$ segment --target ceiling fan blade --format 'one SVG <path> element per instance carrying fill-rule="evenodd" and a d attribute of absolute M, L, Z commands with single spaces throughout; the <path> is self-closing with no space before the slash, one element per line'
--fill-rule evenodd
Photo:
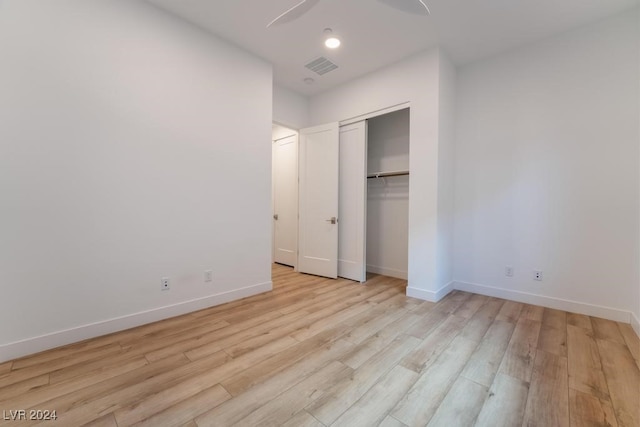
<path fill-rule="evenodd" d="M 321 0 L 302 0 L 297 4 L 292 7 L 277 17 L 267 25 L 267 29 L 272 26 L 290 22 L 302 16 L 317 4 Z"/>
<path fill-rule="evenodd" d="M 421 15 L 425 16 L 430 15 L 430 11 L 426 3 L 422 0 L 378 0 L 378 1 L 391 7 L 398 10 L 408 13 L 417 15 Z"/>

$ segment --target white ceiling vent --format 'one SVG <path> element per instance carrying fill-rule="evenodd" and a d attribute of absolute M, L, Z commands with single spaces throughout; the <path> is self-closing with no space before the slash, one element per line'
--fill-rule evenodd
<path fill-rule="evenodd" d="M 338 68 L 338 66 L 330 61 L 324 57 L 320 57 L 305 65 L 306 68 L 318 74 L 319 75 L 323 75 Z"/>

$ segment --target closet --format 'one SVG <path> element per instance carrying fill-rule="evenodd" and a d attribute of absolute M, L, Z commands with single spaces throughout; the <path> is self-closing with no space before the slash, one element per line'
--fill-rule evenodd
<path fill-rule="evenodd" d="M 299 130 L 296 154 L 295 139 L 281 139 L 274 143 L 274 261 L 290 265 L 295 259 L 297 271 L 332 278 L 341 277 L 365 283 L 368 272 L 406 279 L 408 268 L 409 149 L 409 108 L 395 108 L 382 112 L 373 113 L 339 123 L 335 122 Z M 278 237 L 279 228 L 284 225 L 281 207 L 286 204 L 278 200 L 279 188 L 286 188 L 289 193 L 297 185 L 297 235 L 295 239 L 293 233 L 287 234 L 286 245 Z M 291 163 L 297 153 L 297 182 L 294 173 L 281 175 L 281 186 L 277 176 L 282 166 L 279 162 L 281 152 Z M 296 195 L 291 192 L 288 200 L 296 200 Z M 289 204 L 293 215 L 295 204 Z M 277 254 L 284 260 L 278 261 Z"/>
<path fill-rule="evenodd" d="M 409 198 L 409 109 L 405 109 L 368 119 L 367 158 L 366 265 L 367 272 L 405 279 L 407 279 L 408 263 L 408 220 Z"/>
<path fill-rule="evenodd" d="M 367 272 L 406 279 L 408 267 L 408 211 L 409 189 L 409 108 L 340 126 L 339 151 L 339 215 L 338 276 L 364 282 Z"/>

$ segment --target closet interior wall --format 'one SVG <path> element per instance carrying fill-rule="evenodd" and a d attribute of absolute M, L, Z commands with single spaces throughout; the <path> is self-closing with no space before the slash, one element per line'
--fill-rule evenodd
<path fill-rule="evenodd" d="M 408 274 L 408 242 L 409 174 L 382 178 L 368 178 L 367 183 L 367 227 L 366 250 L 367 272 L 405 279 Z M 383 172 L 400 171 L 409 171 L 409 143 L 410 117 L 408 108 L 368 119 L 367 175 Z"/>

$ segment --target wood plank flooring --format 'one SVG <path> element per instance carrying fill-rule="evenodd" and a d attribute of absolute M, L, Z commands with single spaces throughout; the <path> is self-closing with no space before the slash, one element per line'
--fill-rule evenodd
<path fill-rule="evenodd" d="M 347 280 L 332 280 L 298 274 L 287 267 L 273 266 L 273 292 L 0 364 L 0 426 L 44 425 L 53 426 L 292 426 L 503 426 L 599 426 L 640 427 L 640 341 L 629 325 L 525 304 L 456 291 L 436 304 L 405 297 L 406 281 L 373 275 L 364 286 Z M 56 421 L 10 419 L 20 410 L 56 411 Z"/>

